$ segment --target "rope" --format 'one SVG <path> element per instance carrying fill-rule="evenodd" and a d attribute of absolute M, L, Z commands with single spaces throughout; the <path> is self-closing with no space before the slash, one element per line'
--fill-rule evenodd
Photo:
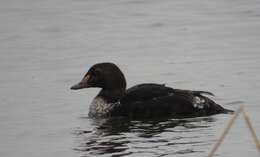
<path fill-rule="evenodd" d="M 234 114 L 234 115 L 229 121 L 223 132 L 220 137 L 217 141 L 213 148 L 210 152 L 208 156 L 209 157 L 213 157 L 214 154 L 221 144 L 234 123 L 240 113 L 242 112 L 247 125 L 253 138 L 257 148 L 260 153 L 260 144 L 255 131 L 252 124 L 246 111 L 244 106 L 242 105 Z"/>
<path fill-rule="evenodd" d="M 244 118 L 250 131 L 255 143 L 258 150 L 259 152 L 260 150 L 260 144 L 255 131 L 250 120 L 248 115 L 246 111 L 244 106 L 242 106 L 242 111 L 244 112 L 242 112 L 244 116 Z"/>

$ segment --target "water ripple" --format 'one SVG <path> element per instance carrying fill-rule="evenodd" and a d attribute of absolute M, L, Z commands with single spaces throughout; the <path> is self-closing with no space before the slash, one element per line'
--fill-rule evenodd
<path fill-rule="evenodd" d="M 135 121 L 123 118 L 101 119 L 91 120 L 92 124 L 92 128 L 76 128 L 74 133 L 78 143 L 74 150 L 80 152 L 82 157 L 87 156 L 112 156 L 116 157 L 127 156 L 164 156 L 172 154 L 176 156 L 185 154 L 198 153 L 202 153 L 206 151 L 201 149 L 199 146 L 208 144 L 210 138 L 209 137 L 214 135 L 204 133 L 214 124 L 215 119 L 211 117 L 201 117 L 203 118 L 179 119 L 172 119 L 150 120 Z"/>

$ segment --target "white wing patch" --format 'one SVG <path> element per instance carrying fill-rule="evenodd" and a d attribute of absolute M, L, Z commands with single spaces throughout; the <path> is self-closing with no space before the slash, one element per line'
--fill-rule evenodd
<path fill-rule="evenodd" d="M 205 99 L 197 96 L 196 95 L 193 99 L 193 105 L 195 108 L 202 109 L 204 108 L 206 104 L 205 103 Z"/>

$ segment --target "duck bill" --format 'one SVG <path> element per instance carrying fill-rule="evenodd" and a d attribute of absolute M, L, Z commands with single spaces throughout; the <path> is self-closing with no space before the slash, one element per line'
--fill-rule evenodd
<path fill-rule="evenodd" d="M 88 81 L 90 77 L 88 74 L 87 76 L 82 79 L 78 84 L 73 85 L 70 89 L 73 90 L 77 90 L 85 88 L 88 88 L 89 87 L 88 82 Z"/>
<path fill-rule="evenodd" d="M 85 88 L 87 88 L 87 86 L 83 85 L 80 83 L 74 85 L 69 89 L 73 90 L 77 90 Z"/>

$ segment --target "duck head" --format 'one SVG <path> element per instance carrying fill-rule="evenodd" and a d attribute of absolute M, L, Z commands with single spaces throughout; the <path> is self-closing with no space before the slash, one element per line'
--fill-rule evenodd
<path fill-rule="evenodd" d="M 115 64 L 111 63 L 99 63 L 94 65 L 93 65 L 84 76 L 82 80 L 77 84 L 76 84 L 70 88 L 73 90 L 78 90 L 80 89 L 93 87 L 100 88 L 105 91 L 113 91 L 117 90 L 121 91 L 125 91 L 126 87 L 126 80 L 122 72 Z"/>

